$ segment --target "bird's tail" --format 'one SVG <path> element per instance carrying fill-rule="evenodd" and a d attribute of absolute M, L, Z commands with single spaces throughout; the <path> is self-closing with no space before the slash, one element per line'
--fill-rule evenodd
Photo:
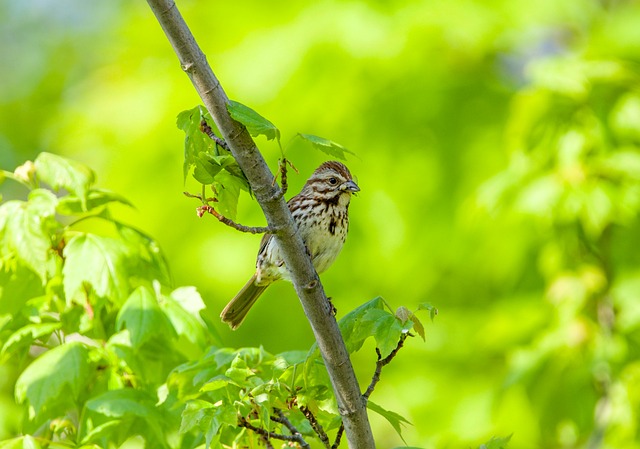
<path fill-rule="evenodd" d="M 223 322 L 227 323 L 233 330 L 237 329 L 241 324 L 251 308 L 268 286 L 268 285 L 259 286 L 255 284 L 256 276 L 255 274 L 226 306 L 222 311 L 220 316 Z"/>

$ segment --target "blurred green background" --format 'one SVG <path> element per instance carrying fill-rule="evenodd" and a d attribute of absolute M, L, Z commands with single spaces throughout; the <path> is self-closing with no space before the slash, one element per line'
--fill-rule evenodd
<path fill-rule="evenodd" d="M 640 152 L 640 102 L 637 64 L 640 59 L 640 3 L 621 0 L 454 0 L 230 2 L 183 0 L 177 3 L 229 96 L 252 107 L 281 128 L 284 142 L 298 131 L 330 138 L 358 154 L 347 162 L 362 190 L 351 206 L 351 230 L 342 255 L 322 279 L 340 315 L 380 294 L 394 307 L 433 302 L 441 313 L 427 328 L 427 341 L 412 339 L 385 372 L 372 399 L 414 423 L 403 432 L 408 445 L 442 449 L 473 447 L 495 435 L 512 435 L 512 448 L 640 448 L 640 253 Z M 169 261 L 176 286 L 195 285 L 203 295 L 212 320 L 252 274 L 260 236 L 240 234 L 194 211 L 198 203 L 183 196 L 182 161 L 183 134 L 175 127 L 175 115 L 200 103 L 145 1 L 32 0 L 0 3 L 0 167 L 11 170 L 44 150 L 88 163 L 99 174 L 98 186 L 124 194 L 137 209 L 118 208 L 119 217 L 157 238 Z M 308 348 L 314 340 L 290 284 L 272 286 L 237 332 L 218 325 L 225 346 L 263 346 L 271 352 Z M 5 367 L 0 386 L 0 438 L 10 437 L 17 427 L 10 369 Z M 290 173 L 290 192 L 296 192 L 325 155 L 297 146 L 288 155 L 301 174 Z M 374 347 L 366 346 L 353 357 L 362 384 L 370 380 L 375 359 Z M 248 226 L 265 224 L 258 206 L 243 194 L 237 219 Z M 379 448 L 403 445 L 390 426 L 372 415 Z M 272 142 L 257 141 L 272 168 L 280 154 Z M 198 191 L 191 179 L 185 188 Z"/>

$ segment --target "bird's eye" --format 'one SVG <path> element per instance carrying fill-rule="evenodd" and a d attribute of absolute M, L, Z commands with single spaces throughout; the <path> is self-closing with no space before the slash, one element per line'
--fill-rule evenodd
<path fill-rule="evenodd" d="M 329 177 L 329 183 L 333 185 L 336 185 L 337 183 L 337 179 L 335 177 L 331 177 L 330 179 Z"/>

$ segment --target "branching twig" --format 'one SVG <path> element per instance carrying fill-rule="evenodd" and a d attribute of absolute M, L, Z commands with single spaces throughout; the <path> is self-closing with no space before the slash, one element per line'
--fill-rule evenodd
<path fill-rule="evenodd" d="M 283 158 L 279 160 L 279 173 L 281 181 L 281 195 L 284 196 L 288 190 L 287 173 L 287 164 L 297 173 L 299 172 L 294 165 L 287 159 L 283 157 Z M 277 174 L 272 181 L 274 186 L 277 179 Z"/>
<path fill-rule="evenodd" d="M 319 438 L 327 449 L 330 449 L 330 442 L 328 437 L 326 433 L 321 425 L 317 420 L 313 414 L 307 407 L 303 406 L 299 406 L 300 411 L 302 412 L 305 417 L 309 422 L 312 428 L 318 436 Z"/>
<path fill-rule="evenodd" d="M 376 348 L 376 352 L 378 357 L 376 364 L 376 368 L 370 384 L 363 395 L 366 401 L 370 397 L 377 383 L 379 382 L 382 369 L 385 365 L 389 364 L 403 346 L 404 342 L 409 335 L 408 333 L 402 333 L 396 348 L 387 356 L 383 360 L 379 348 Z"/>
<path fill-rule="evenodd" d="M 216 136 L 212 129 L 203 118 L 200 124 L 200 130 L 213 140 L 219 146 L 223 148 L 228 151 L 230 151 L 230 148 L 224 139 L 220 138 Z"/>
<path fill-rule="evenodd" d="M 331 447 L 331 449 L 336 449 L 339 447 L 343 433 L 344 433 L 344 424 L 341 424 L 336 435 L 336 437 L 334 443 Z"/>
<path fill-rule="evenodd" d="M 197 213 L 200 218 L 206 213 L 211 214 L 221 222 L 239 231 L 248 233 L 257 234 L 268 233 L 272 234 L 278 231 L 272 227 L 251 227 L 239 224 L 217 212 L 213 207 L 207 204 L 197 207 Z M 193 194 L 187 192 L 183 192 L 185 196 L 199 199 L 204 202 L 202 203 L 215 202 L 215 198 L 206 198 L 203 200 L 202 196 Z"/>
<path fill-rule="evenodd" d="M 275 422 L 285 425 L 289 431 L 294 435 L 299 435 L 302 442 L 300 443 L 302 448 L 306 449 L 310 449 L 310 446 L 304 440 L 301 433 L 297 429 L 288 419 L 284 414 L 282 410 L 278 408 L 274 408 L 274 412 L 275 412 L 277 416 L 271 416 L 270 419 Z"/>
<path fill-rule="evenodd" d="M 270 439 L 277 439 L 279 440 L 295 442 L 299 444 L 304 448 L 309 448 L 309 446 L 303 438 L 301 434 L 299 433 L 293 435 L 289 435 L 279 434 L 274 432 L 270 432 L 266 430 L 252 425 L 247 419 L 240 415 L 239 419 L 238 426 L 246 428 L 265 438 Z"/>

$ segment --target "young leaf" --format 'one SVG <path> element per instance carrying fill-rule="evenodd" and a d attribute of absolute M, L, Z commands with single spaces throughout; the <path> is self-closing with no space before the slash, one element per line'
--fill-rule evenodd
<path fill-rule="evenodd" d="M 0 290 L 0 315 L 5 314 L 16 315 L 27 301 L 44 294 L 44 287 L 38 275 L 21 263 L 14 261 L 16 263 L 0 263 Z"/>
<path fill-rule="evenodd" d="M 50 335 L 56 330 L 60 329 L 62 327 L 62 323 L 58 322 L 52 323 L 37 323 L 24 326 L 15 332 L 8 338 L 3 346 L 0 354 L 3 356 L 9 355 L 22 347 L 30 346 L 33 341 L 42 337 Z"/>
<path fill-rule="evenodd" d="M 76 195 L 85 204 L 87 192 L 95 180 L 95 175 L 93 171 L 83 164 L 66 158 L 49 153 L 44 152 L 39 154 L 35 160 L 36 176 L 56 190 L 63 188 Z"/>
<path fill-rule="evenodd" d="M 346 160 L 345 152 L 355 156 L 355 153 L 349 150 L 343 146 L 339 144 L 328 139 L 313 135 L 299 133 L 298 136 L 304 140 L 312 144 L 314 148 L 321 151 L 326 154 L 337 158 L 342 160 Z"/>
<path fill-rule="evenodd" d="M 405 329 L 399 321 L 390 313 L 386 311 L 383 311 L 384 314 L 375 314 L 379 316 L 375 319 L 374 330 L 374 337 L 376 341 L 376 344 L 380 351 L 382 358 L 387 357 L 397 346 L 401 334 Z M 409 323 L 407 327 L 411 327 L 411 323 Z M 370 311 L 369 314 L 373 312 L 379 312 L 377 311 Z"/>
<path fill-rule="evenodd" d="M 204 308 L 201 297 L 194 288 L 185 287 L 183 288 L 173 292 L 168 296 L 163 296 L 159 305 L 171 323 L 178 336 L 182 336 L 203 350 L 209 342 L 209 335 L 205 324 L 199 314 L 199 310 Z M 199 305 L 193 307 L 198 300 L 202 303 L 202 307 L 198 309 Z M 184 304 L 181 300 L 185 300 Z"/>
<path fill-rule="evenodd" d="M 424 327 L 418 317 L 405 307 L 402 306 L 397 309 L 396 313 L 396 317 L 404 324 L 410 319 L 413 324 L 413 328 L 423 339 L 423 341 L 426 340 Z"/>
<path fill-rule="evenodd" d="M 438 313 L 438 309 L 431 304 L 429 303 L 421 303 L 418 307 L 417 311 L 422 310 L 428 310 L 430 315 L 430 319 L 433 321 L 435 317 Z"/>
<path fill-rule="evenodd" d="M 363 332 L 364 327 L 363 318 L 368 311 L 374 309 L 384 309 L 384 301 L 381 297 L 377 297 L 360 306 L 347 314 L 339 322 L 339 326 L 345 342 L 347 349 L 350 353 L 359 350 L 362 346 L 365 339 L 372 335 L 370 332 Z"/>
<path fill-rule="evenodd" d="M 128 276 L 124 264 L 126 248 L 120 240 L 89 234 L 81 234 L 71 238 L 64 249 L 65 263 L 63 269 L 63 279 L 65 296 L 69 301 L 80 290 L 84 288 L 85 283 L 90 284 L 98 296 L 107 298 L 119 304 L 126 298 L 129 289 Z"/>
<path fill-rule="evenodd" d="M 127 199 L 116 193 L 100 189 L 92 189 L 88 192 L 85 204 L 81 198 L 71 195 L 60 198 L 56 210 L 59 214 L 66 215 L 77 215 L 92 211 L 108 204 L 114 203 L 119 203 L 130 207 L 134 207 Z"/>
<path fill-rule="evenodd" d="M 116 329 L 121 330 L 125 328 L 129 331 L 132 345 L 135 349 L 155 336 L 175 336 L 175 331 L 168 319 L 159 306 L 154 294 L 146 287 L 140 286 L 131 294 L 118 313 L 116 321 Z"/>
<path fill-rule="evenodd" d="M 150 281 L 158 281 L 163 285 L 171 285 L 171 279 L 168 264 L 163 253 L 158 244 L 152 237 L 139 230 L 119 222 L 115 222 L 117 230 L 120 235 L 126 243 L 127 256 L 125 259 L 127 268 L 127 272 L 134 273 L 136 278 L 143 279 Z"/>
<path fill-rule="evenodd" d="M 275 125 L 252 109 L 238 102 L 230 100 L 227 105 L 227 109 L 232 118 L 244 125 L 252 136 L 264 135 L 269 140 L 275 139 L 280 140 L 280 131 Z"/>
<path fill-rule="evenodd" d="M 214 157 L 204 152 L 200 152 L 194 161 L 195 165 L 195 169 L 193 175 L 196 180 L 201 183 L 207 185 L 212 184 L 217 174 L 222 170 L 222 166 L 216 161 Z"/>
<path fill-rule="evenodd" d="M 377 413 L 383 417 L 389 422 L 405 444 L 407 444 L 403 437 L 401 431 L 401 425 L 407 424 L 411 424 L 408 420 L 403 417 L 395 412 L 389 411 L 374 403 L 370 399 L 367 402 L 367 408 Z"/>
<path fill-rule="evenodd" d="M 184 151 L 183 176 L 185 181 L 191 167 L 195 165 L 199 154 L 202 153 L 215 154 L 215 143 L 206 135 L 200 129 L 201 120 L 205 120 L 211 124 L 210 116 L 203 106 L 199 105 L 194 108 L 189 110 L 183 111 L 177 116 L 177 127 L 185 132 Z"/>
<path fill-rule="evenodd" d="M 15 391 L 16 398 L 19 403 L 27 401 L 33 409 L 33 414 L 38 415 L 44 407 L 49 408 L 58 403 L 67 403 L 68 398 L 77 399 L 89 380 L 89 353 L 86 347 L 80 342 L 71 342 L 56 347 L 46 352 L 31 363 L 22 373 L 16 382 Z"/>
<path fill-rule="evenodd" d="M 0 206 L 0 248 L 4 254 L 15 253 L 18 258 L 33 271 L 38 274 L 43 283 L 47 280 L 47 263 L 49 259 L 52 242 L 49 230 L 55 226 L 54 213 L 57 199 L 54 194 L 43 189 L 36 189 L 30 192 L 28 202 L 16 201 L 10 201 Z"/>
<path fill-rule="evenodd" d="M 216 208 L 221 214 L 230 219 L 235 220 L 237 213 L 237 207 L 240 191 L 244 186 L 241 180 L 225 170 L 219 173 L 213 185 L 216 192 L 216 197 L 218 201 Z"/>
<path fill-rule="evenodd" d="M 493 437 L 486 443 L 479 446 L 479 449 L 506 449 L 510 440 L 513 435 L 510 435 L 506 437 Z"/>

